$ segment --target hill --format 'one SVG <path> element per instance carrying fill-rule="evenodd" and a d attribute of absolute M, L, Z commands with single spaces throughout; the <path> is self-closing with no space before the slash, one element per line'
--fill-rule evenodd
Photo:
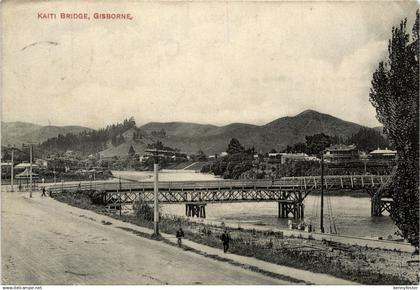
<path fill-rule="evenodd" d="M 307 110 L 297 115 L 283 117 L 263 125 L 256 125 L 241 123 L 234 123 L 224 126 L 220 126 L 182 122 L 171 122 L 165 123 L 153 122 L 137 127 L 133 118 L 126 120 L 122 124 L 112 125 L 100 130 L 95 130 L 89 133 L 76 136 L 72 135 L 59 139 L 55 138 L 58 134 L 72 133 L 76 134 L 89 128 L 74 126 L 40 126 L 35 124 L 18 122 L 10 123 L 2 123 L 2 130 L 3 144 L 18 144 L 26 142 L 42 142 L 48 139 L 43 145 L 48 152 L 56 150 L 72 150 L 81 151 L 87 154 L 101 152 L 101 155 L 109 157 L 114 155 L 123 156 L 127 155 L 131 144 L 138 154 L 143 153 L 147 145 L 160 140 L 166 146 L 179 149 L 186 153 L 195 153 L 200 149 L 209 155 L 225 151 L 230 140 L 235 137 L 246 147 L 254 147 L 259 152 L 267 152 L 272 149 L 281 150 L 290 145 L 305 141 L 305 136 L 323 133 L 332 136 L 338 136 L 346 139 L 359 131 L 364 126 L 354 123 L 345 121 L 330 115 L 311 110 Z"/>
<path fill-rule="evenodd" d="M 13 144 L 18 146 L 24 143 L 40 143 L 45 141 L 51 138 L 56 137 L 60 134 L 64 135 L 68 133 L 76 134 L 88 130 L 93 130 L 87 127 L 75 126 L 43 126 L 31 123 L 19 122 L 1 122 L 2 145 L 9 145 Z"/>
<path fill-rule="evenodd" d="M 224 126 L 204 125 L 192 123 L 175 122 L 167 123 L 149 123 L 139 128 L 148 133 L 159 130 L 164 130 L 167 136 L 158 138 L 158 139 L 168 146 L 181 149 L 182 151 L 193 153 L 201 149 L 207 154 L 219 153 L 225 150 L 231 138 L 236 138 L 244 145 L 248 147 L 253 146 L 259 151 L 266 152 L 272 149 L 280 150 L 288 145 L 292 145 L 298 142 L 305 142 L 305 136 L 322 133 L 332 136 L 338 136 L 346 138 L 358 132 L 363 126 L 355 123 L 345 121 L 327 114 L 320 113 L 312 110 L 307 110 L 295 116 L 289 117 L 282 117 L 262 126 L 240 123 L 235 123 Z"/>
<path fill-rule="evenodd" d="M 139 156 L 144 155 L 146 149 L 148 144 L 153 143 L 150 139 L 150 142 L 145 142 L 144 138 L 143 140 L 130 140 L 118 145 L 119 146 L 114 146 L 110 145 L 107 149 L 104 150 L 99 152 L 100 157 L 104 159 L 111 158 L 115 156 L 121 157 L 123 158 L 128 156 L 130 147 L 134 147 L 133 148 L 136 154 L 141 155 Z"/>
<path fill-rule="evenodd" d="M 163 130 L 165 130 L 167 135 L 172 136 L 176 136 L 193 137 L 198 135 L 207 134 L 213 130 L 217 129 L 219 127 L 212 125 L 198 124 L 194 123 L 180 122 L 170 122 L 166 123 L 152 122 L 144 125 L 139 128 L 149 133 L 156 132 Z"/>

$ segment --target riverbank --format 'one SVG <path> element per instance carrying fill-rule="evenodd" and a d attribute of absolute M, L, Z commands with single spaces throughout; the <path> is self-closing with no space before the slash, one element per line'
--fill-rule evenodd
<path fill-rule="evenodd" d="M 174 216 L 163 216 L 160 223 L 160 231 L 173 235 L 177 229 L 181 226 L 186 234 L 186 238 L 194 242 L 217 248 L 221 248 L 220 235 L 224 228 L 228 228 L 232 239 L 230 250 L 234 254 L 253 257 L 263 261 L 305 270 L 317 273 L 322 273 L 363 284 L 382 284 L 397 285 L 416 284 L 418 272 L 418 264 L 408 265 L 407 261 L 414 260 L 410 253 L 398 250 L 388 250 L 357 245 L 353 245 L 325 240 L 316 240 L 311 236 L 296 235 L 286 236 L 281 232 L 251 230 L 238 227 L 234 228 L 227 225 L 214 225 L 204 224 Z M 92 205 L 87 197 L 82 194 L 70 193 L 54 196 L 55 199 L 77 207 L 87 209 L 127 222 L 144 227 L 153 228 L 153 222 L 139 219 L 132 214 L 124 213 L 120 216 L 117 211 L 109 211 L 103 207 Z"/>

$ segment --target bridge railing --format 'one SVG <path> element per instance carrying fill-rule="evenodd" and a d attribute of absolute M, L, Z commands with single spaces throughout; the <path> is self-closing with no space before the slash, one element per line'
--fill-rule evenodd
<path fill-rule="evenodd" d="M 159 182 L 159 188 L 166 191 L 177 190 L 194 190 L 241 189 L 249 189 L 253 188 L 258 189 L 264 188 L 281 189 L 293 188 L 306 189 L 321 189 L 321 176 L 305 176 L 303 177 L 284 177 L 274 180 L 226 180 L 204 181 L 165 181 Z M 121 190 L 125 191 L 134 190 L 152 190 L 154 185 L 153 182 L 114 182 L 90 183 L 82 182 L 78 184 L 60 184 L 47 187 L 47 190 L 53 192 L 86 190 L 109 191 L 117 191 Z M 373 186 L 378 186 L 384 183 L 388 180 L 389 176 L 363 175 L 345 175 L 341 176 L 324 176 L 324 187 L 329 188 L 344 189 L 359 188 Z"/>

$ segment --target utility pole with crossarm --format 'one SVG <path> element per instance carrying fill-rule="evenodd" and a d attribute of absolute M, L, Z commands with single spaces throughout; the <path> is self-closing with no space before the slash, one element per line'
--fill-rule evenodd
<path fill-rule="evenodd" d="M 153 154 L 154 162 L 154 234 L 155 236 L 159 236 L 159 202 L 158 198 L 159 190 L 159 182 L 158 173 L 159 167 L 158 163 L 159 159 L 159 153 L 160 153 L 158 149 L 149 149 L 145 151 Z"/>

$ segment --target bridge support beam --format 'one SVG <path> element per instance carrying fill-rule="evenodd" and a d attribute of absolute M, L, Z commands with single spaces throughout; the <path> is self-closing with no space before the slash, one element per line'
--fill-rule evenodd
<path fill-rule="evenodd" d="M 288 200 L 288 201 L 278 201 L 278 218 L 288 218 L 290 213 L 294 219 L 304 219 L 304 207 L 303 203 L 300 203 Z"/>
<path fill-rule="evenodd" d="M 392 200 L 382 199 L 381 202 L 381 213 L 385 212 L 386 210 L 388 213 L 392 213 L 391 212 L 393 206 L 393 202 Z"/>
<path fill-rule="evenodd" d="M 392 198 L 388 197 L 383 197 L 384 192 L 380 192 L 379 188 L 373 187 L 371 188 L 364 188 L 371 197 L 371 216 L 373 217 L 377 217 L 382 216 L 383 212 L 387 211 L 389 213 L 391 212 L 393 204 L 393 202 Z"/>
<path fill-rule="evenodd" d="M 380 196 L 376 195 L 374 195 L 371 199 L 371 215 L 372 217 L 377 216 L 382 216 L 382 212 L 381 210 L 382 204 Z"/>
<path fill-rule="evenodd" d="M 192 203 L 190 204 L 185 204 L 186 211 L 186 215 L 187 217 L 191 217 L 206 218 L 206 213 L 205 209 L 206 205 L 205 203 Z"/>
<path fill-rule="evenodd" d="M 379 196 L 373 196 L 371 200 L 371 216 L 382 216 L 383 213 L 387 211 L 389 213 L 391 213 L 393 202 L 391 199 L 387 198 L 382 198 Z"/>

